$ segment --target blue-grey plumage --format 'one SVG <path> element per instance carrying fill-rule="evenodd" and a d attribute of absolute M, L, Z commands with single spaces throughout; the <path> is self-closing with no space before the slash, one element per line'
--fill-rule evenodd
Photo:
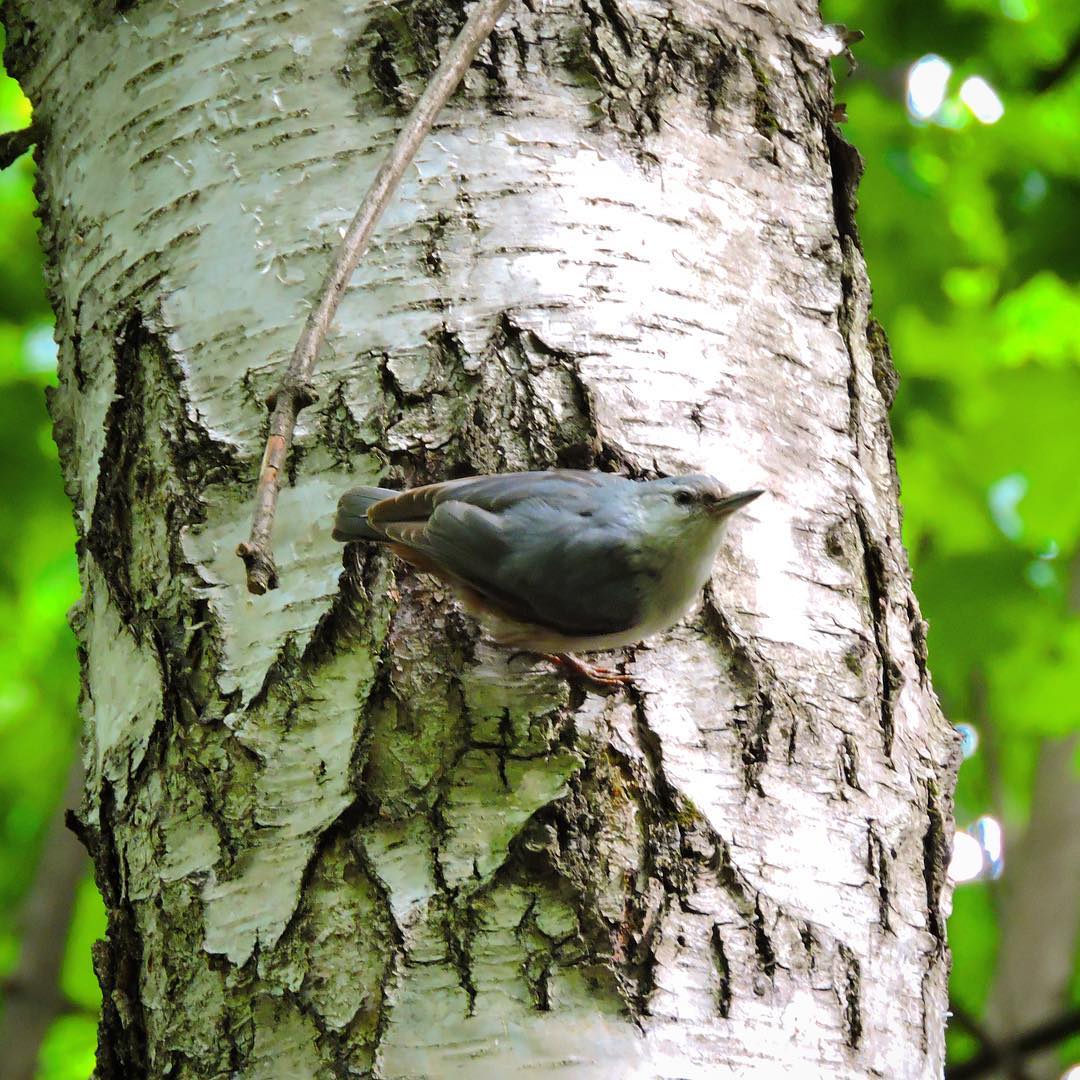
<path fill-rule="evenodd" d="M 448 582 L 468 609 L 481 618 L 498 644 L 549 655 L 603 682 L 623 681 L 623 677 L 587 668 L 569 654 L 575 650 L 604 650 L 631 644 L 673 626 L 699 596 L 709 576 L 731 514 L 763 493 L 757 490 L 728 494 L 714 478 L 698 474 L 641 482 L 602 472 L 554 470 L 470 477 L 397 492 L 375 487 L 355 487 L 340 498 L 333 536 L 338 540 L 384 542 L 407 562 Z"/>

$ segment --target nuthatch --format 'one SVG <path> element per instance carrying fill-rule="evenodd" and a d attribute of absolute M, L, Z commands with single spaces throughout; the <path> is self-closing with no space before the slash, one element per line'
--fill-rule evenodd
<path fill-rule="evenodd" d="M 712 476 L 696 474 L 640 482 L 603 472 L 557 470 L 468 477 L 397 492 L 376 487 L 355 487 L 339 500 L 333 535 L 336 540 L 382 542 L 409 564 L 446 582 L 470 612 L 478 616 L 500 645 L 541 654 L 565 668 L 606 685 L 629 682 L 629 676 L 583 663 L 572 652 L 613 649 L 632 644 L 673 626 L 704 589 L 731 514 L 763 493 L 757 489 L 728 494 Z"/>

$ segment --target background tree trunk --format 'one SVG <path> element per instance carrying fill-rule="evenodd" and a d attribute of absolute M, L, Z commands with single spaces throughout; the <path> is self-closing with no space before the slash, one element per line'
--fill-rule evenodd
<path fill-rule="evenodd" d="M 139 3 L 7 0 L 8 57 L 43 125 L 39 195 L 62 353 L 52 415 L 81 536 L 87 785 L 81 825 L 110 914 L 96 961 L 104 991 L 99 1076 L 296 1077 L 712 1076 L 935 1077 L 942 1071 L 947 963 L 944 928 L 955 743 L 926 680 L 923 625 L 908 586 L 886 414 L 895 379 L 881 332 L 868 318 L 869 292 L 852 215 L 859 160 L 833 127 L 828 35 L 813 4 L 699 5 L 601 0 L 512 7 L 424 148 L 346 297 L 317 375 L 321 400 L 304 412 L 276 533 L 281 589 L 251 598 L 233 548 L 246 533 L 265 406 L 337 236 L 463 12 L 447 2 L 149 0 Z M 396 483 L 552 464 L 623 469 L 635 475 L 696 470 L 771 492 L 741 517 L 702 610 L 629 656 L 630 691 L 588 693 L 489 647 L 447 597 L 377 554 L 337 548 L 328 533 L 337 494 L 357 480 Z"/>
<path fill-rule="evenodd" d="M 79 802 L 85 782 L 81 759 L 77 757 L 71 768 L 61 799 L 61 806 L 49 826 L 35 876 L 20 913 L 21 936 L 19 961 L 5 984 L 5 1005 L 0 1031 L 5 1077 L 9 1080 L 35 1080 L 39 1051 L 50 1026 L 69 1006 L 60 986 L 70 924 L 76 904 L 77 890 L 88 869 L 86 853 L 65 825 L 65 810 Z"/>
<path fill-rule="evenodd" d="M 997 898 L 1001 913 L 1001 930 L 994 980 L 989 997 L 986 1028 L 1002 1044 L 1069 1010 L 1069 989 L 1080 921 L 1080 837 L 1074 825 L 1080 818 L 1080 790 L 1075 763 L 1080 741 L 1075 735 L 1060 739 L 1047 739 L 1039 749 L 1033 785 L 1030 817 L 1022 839 L 1005 854 L 1011 861 L 1009 876 L 1004 880 Z M 1024 1075 L 1032 1080 L 1053 1080 L 1061 1074 L 1060 1056 L 1053 1044 L 1040 1054 L 1025 1057 L 1022 1064 Z M 1008 1067 L 988 1074 L 999 1080 L 1009 1080 L 1016 1070 Z"/>

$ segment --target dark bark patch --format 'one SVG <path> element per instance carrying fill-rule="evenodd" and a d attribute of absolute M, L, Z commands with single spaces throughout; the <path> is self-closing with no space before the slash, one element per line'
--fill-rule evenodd
<path fill-rule="evenodd" d="M 33 72 L 40 69 L 42 56 L 47 44 L 52 42 L 52 34 L 40 32 L 36 22 L 20 9 L 24 6 L 6 0 L 0 7 L 0 17 L 2 17 L 5 31 L 4 66 L 10 76 L 29 86 Z M 38 185 L 41 181 L 41 175 L 39 170 Z"/>
<path fill-rule="evenodd" d="M 729 1018 L 732 995 L 730 967 L 725 948 L 721 931 L 719 924 L 714 923 L 711 930 L 710 945 L 713 963 L 716 970 L 718 983 L 716 994 L 717 1011 L 722 1018 Z"/>
<path fill-rule="evenodd" d="M 551 972 L 550 964 L 541 964 L 535 972 L 529 972 L 530 965 L 526 964 L 526 979 L 530 986 L 533 996 L 535 1007 L 539 1012 L 547 1012 L 551 1009 L 549 988 Z"/>
<path fill-rule="evenodd" d="M 463 422 L 446 456 L 459 459 L 466 472 L 492 472 L 551 467 L 574 462 L 589 468 L 596 460 L 598 442 L 591 400 L 577 369 L 578 356 L 547 344 L 537 333 L 517 325 L 507 312 L 500 315 L 480 362 L 466 366 L 466 352 L 460 345 L 459 368 L 469 383 L 463 406 Z"/>
<path fill-rule="evenodd" d="M 351 66 L 367 58 L 367 70 L 373 89 L 386 108 L 400 115 L 406 115 L 418 97 L 420 77 L 433 72 L 438 62 L 438 23 L 428 16 L 435 14 L 423 5 L 399 5 L 388 5 L 369 21 L 358 41 L 347 52 Z"/>
<path fill-rule="evenodd" d="M 558 947 L 558 943 L 542 929 L 537 919 L 538 897 L 534 894 L 516 929 L 515 935 L 527 955 L 522 967 L 522 973 L 532 998 L 534 1008 L 540 1012 L 547 1012 L 551 1010 L 550 991 L 550 981 Z"/>
<path fill-rule="evenodd" d="M 863 1034 L 863 1023 L 861 1011 L 861 968 L 859 960 L 852 949 L 843 943 L 839 943 L 838 948 L 839 959 L 843 967 L 841 996 L 844 1026 L 847 1046 L 853 1050 L 858 1049 Z"/>
<path fill-rule="evenodd" d="M 825 129 L 832 183 L 832 196 L 835 220 L 841 240 L 848 238 L 858 247 L 859 239 L 856 217 L 858 204 L 857 189 L 864 170 L 863 159 L 854 146 L 847 142 L 836 125 L 828 122 Z"/>
<path fill-rule="evenodd" d="M 913 595 L 909 595 L 907 605 L 908 626 L 911 637 L 914 658 L 919 674 L 920 685 L 926 690 L 929 680 L 927 641 L 928 624 L 922 618 Z"/>
<path fill-rule="evenodd" d="M 643 769 L 638 758 L 624 760 L 610 749 L 589 757 L 584 767 L 569 780 L 567 795 L 539 811 L 511 846 L 511 855 L 499 873 L 499 879 L 526 890 L 536 898 L 520 924 L 517 935 L 528 955 L 523 972 L 536 1009 L 548 1009 L 547 980 L 560 969 L 571 967 L 587 978 L 599 994 L 612 998 L 636 1022 L 649 1013 L 649 1000 L 655 987 L 656 952 L 663 923 L 680 886 L 669 871 L 678 854 L 678 832 L 665 824 L 670 812 L 662 809 L 654 793 L 651 770 Z M 574 910 L 577 927 L 563 940 L 554 941 L 539 928 L 538 913 L 551 902 Z M 603 902 L 596 883 L 621 881 L 621 912 L 612 916 L 610 891 Z"/>
<path fill-rule="evenodd" d="M 752 926 L 755 953 L 760 971 L 770 980 L 774 979 L 776 968 L 776 957 L 771 939 L 765 927 L 764 915 L 761 909 L 760 899 L 756 902 Z"/>
<path fill-rule="evenodd" d="M 847 553 L 845 541 L 846 535 L 846 523 L 841 519 L 836 519 L 826 532 L 824 545 L 826 553 L 835 560 L 842 561 L 846 559 Z"/>
<path fill-rule="evenodd" d="M 640 142 L 658 131 L 668 102 L 676 96 L 692 94 L 707 113 L 707 128 L 716 129 L 716 110 L 727 93 L 728 78 L 736 65 L 737 50 L 714 30 L 688 26 L 669 15 L 662 19 L 647 16 L 634 19 L 614 0 L 580 0 L 584 23 L 562 40 L 557 61 L 577 83 L 596 92 L 593 104 L 599 119 L 630 139 L 646 159 Z"/>
<path fill-rule="evenodd" d="M 355 544 L 347 547 L 339 587 L 329 608 L 320 619 L 302 656 L 300 677 L 306 683 L 320 667 L 336 656 L 364 644 L 377 653 L 383 644 L 382 635 L 376 628 L 389 618 L 389 600 L 387 593 L 392 581 L 392 570 L 384 555 L 372 545 Z"/>
<path fill-rule="evenodd" d="M 856 742 L 849 734 L 845 734 L 841 740 L 840 749 L 840 769 L 844 782 L 847 786 L 862 791 L 859 780 L 858 769 L 858 750 Z"/>
<path fill-rule="evenodd" d="M 445 272 L 445 267 L 442 256 L 442 252 L 451 221 L 451 215 L 444 209 L 425 222 L 426 233 L 422 246 L 422 263 L 427 273 L 436 278 L 443 276 Z"/>
<path fill-rule="evenodd" d="M 871 318 L 867 321 L 866 332 L 867 345 L 870 353 L 873 378 L 887 409 L 891 407 L 895 399 L 900 379 L 893 362 L 887 336 L 882 325 L 875 319 Z"/>
<path fill-rule="evenodd" d="M 720 609 L 710 587 L 708 588 L 702 616 L 710 635 L 719 647 L 736 688 L 745 698 L 745 704 L 737 708 L 732 720 L 740 745 L 740 759 L 745 787 L 763 796 L 760 777 L 769 760 L 771 734 L 778 699 L 783 703 L 790 703 L 771 664 L 751 645 L 739 635 L 730 621 Z M 793 756 L 797 722 L 794 710 L 789 709 L 788 753 Z"/>
<path fill-rule="evenodd" d="M 891 893 L 889 856 L 884 844 L 874 828 L 872 822 L 867 821 L 867 845 L 866 868 L 871 877 L 876 883 L 878 899 L 878 914 L 879 924 L 883 931 L 891 931 L 890 914 L 890 897 Z"/>
<path fill-rule="evenodd" d="M 350 404 L 345 381 L 337 383 L 325 396 L 317 415 L 322 444 L 327 448 L 335 464 L 345 468 L 350 466 L 355 455 L 369 449 L 369 444 L 354 416 Z"/>
<path fill-rule="evenodd" d="M 628 691 L 634 704 L 637 740 L 645 762 L 645 775 L 639 778 L 629 773 L 630 789 L 639 813 L 643 832 L 640 850 L 640 872 L 633 875 L 626 897 L 623 917 L 615 932 L 615 951 L 631 1015 L 637 1020 L 649 1014 L 649 1000 L 656 987 L 657 947 L 663 919 L 675 898 L 686 895 L 689 886 L 680 857 L 681 839 L 676 820 L 687 811 L 665 773 L 662 742 L 649 724 L 646 698 L 633 686 Z"/>
<path fill-rule="evenodd" d="M 927 825 L 923 840 L 923 869 L 926 891 L 928 930 L 934 939 L 938 953 L 944 954 L 946 946 L 945 922 L 941 909 L 941 896 L 945 883 L 949 857 L 949 843 L 946 835 L 944 818 L 933 787 L 931 783 L 926 790 L 927 808 Z"/>
<path fill-rule="evenodd" d="M 157 479 L 142 449 L 147 434 L 142 399 L 145 390 L 140 353 L 150 340 L 140 320 L 132 320 L 123 334 L 116 358 L 114 399 L 108 410 L 105 423 L 106 439 L 99 467 L 98 487 L 91 523 L 86 538 L 86 546 L 101 568 L 112 599 L 125 623 L 133 627 L 137 635 L 136 603 L 130 569 L 134 544 L 133 504 L 151 492 Z"/>
<path fill-rule="evenodd" d="M 96 882 L 104 901 L 108 918 L 105 939 L 95 942 L 92 951 L 93 966 L 102 991 L 102 1010 L 98 1033 L 96 1076 L 104 1080 L 125 1080 L 148 1075 L 148 1040 L 140 987 L 143 943 L 134 906 L 126 891 L 122 852 L 117 837 L 119 818 L 113 787 L 107 779 L 102 779 L 98 827 L 89 826 L 69 811 L 67 824 L 87 849 L 93 862 Z"/>
<path fill-rule="evenodd" d="M 473 906 L 468 903 L 454 903 L 452 901 L 444 907 L 441 918 L 443 937 L 447 950 L 447 959 L 457 975 L 459 985 L 466 997 L 466 1017 L 475 1016 L 477 989 L 472 970 L 472 945 L 476 932 L 476 923 Z"/>
<path fill-rule="evenodd" d="M 758 909 L 748 883 L 737 870 L 734 865 L 728 843 L 717 836 L 714 840 L 714 847 L 711 868 L 715 873 L 717 882 L 725 891 L 743 917 L 749 921 L 757 917 Z"/>
<path fill-rule="evenodd" d="M 751 49 L 744 49 L 744 55 L 751 69 L 755 88 L 753 100 L 753 121 L 755 129 L 767 139 L 771 140 L 780 127 L 778 117 L 772 102 L 772 92 L 769 76 L 755 54 Z"/>
<path fill-rule="evenodd" d="M 407 115 L 440 62 L 443 49 L 458 34 L 466 19 L 465 5 L 440 3 L 435 0 L 400 0 L 380 8 L 346 50 L 345 62 L 338 72 L 346 82 L 353 82 L 358 72 L 366 70 L 372 93 L 385 108 L 398 115 Z M 486 95 L 497 102 L 504 94 L 502 48 L 489 40 L 473 63 L 473 67 L 483 71 L 492 79 Z M 371 108 L 364 88 L 358 87 L 357 104 L 364 109 Z M 467 92 L 460 87 L 455 94 Z"/>
<path fill-rule="evenodd" d="M 760 692 L 752 703 L 745 718 L 736 716 L 735 725 L 742 744 L 741 756 L 744 780 L 748 789 L 752 789 L 760 796 L 764 796 L 764 790 L 761 785 L 760 776 L 769 759 L 769 742 L 773 716 L 773 704 L 771 696 L 765 692 Z"/>
<path fill-rule="evenodd" d="M 348 808 L 323 834 L 304 872 L 296 911 L 276 944 L 260 957 L 261 976 L 272 984 L 296 966 L 306 970 L 305 979 L 295 991 L 284 991 L 294 1008 L 309 1020 L 317 1031 L 321 1054 L 335 1063 L 336 1075 L 358 1075 L 371 1068 L 389 1009 L 386 995 L 404 946 L 401 931 L 393 917 L 389 898 L 360 845 L 352 841 L 370 815 L 359 802 Z M 340 1006 L 338 998 L 344 988 L 337 982 L 342 964 L 348 965 L 348 992 L 355 1007 L 343 1029 L 329 1025 L 324 1015 L 327 1005 Z M 344 937 L 357 946 L 342 953 L 337 952 Z"/>
<path fill-rule="evenodd" d="M 508 71 L 518 56 L 517 47 L 508 48 L 508 36 L 498 29 L 494 29 L 478 51 L 474 65 L 485 73 L 487 77 L 484 89 L 484 100 L 487 107 L 493 115 L 508 116 L 512 114 L 512 103 L 508 82 Z"/>
<path fill-rule="evenodd" d="M 114 360 L 114 398 L 107 413 L 97 492 L 89 528 L 82 545 L 102 572 L 111 601 L 136 642 L 154 652 L 161 676 L 164 723 L 155 726 L 141 760 L 129 778 L 129 790 L 137 790 L 148 772 L 159 768 L 174 730 L 224 715 L 231 703 L 217 692 L 215 676 L 222 656 L 219 627 L 207 602 L 192 592 L 180 539 L 183 528 L 203 520 L 202 492 L 207 484 L 236 481 L 242 470 L 233 451 L 212 441 L 192 413 L 183 392 L 183 373 L 164 342 L 135 314 L 128 320 L 120 336 Z"/>
<path fill-rule="evenodd" d="M 879 711 L 879 723 L 886 757 L 890 762 L 895 729 L 894 713 L 903 679 L 902 673 L 891 653 L 888 630 L 889 582 L 884 552 L 871 533 L 868 521 L 860 508 L 856 508 L 855 519 L 863 551 L 865 583 L 872 629 L 880 674 Z"/>
<path fill-rule="evenodd" d="M 837 314 L 838 323 L 848 355 L 849 364 L 846 382 L 848 401 L 848 434 L 858 450 L 859 445 L 861 421 L 859 375 L 852 343 L 855 318 L 855 290 L 852 266 L 852 241 L 848 238 L 842 238 L 841 243 L 844 256 L 840 277 L 842 299 Z"/>
<path fill-rule="evenodd" d="M 232 449 L 214 442 L 190 416 L 181 389 L 183 377 L 165 343 L 149 330 L 137 313 L 124 325 L 115 357 L 115 395 L 105 419 L 105 443 L 99 465 L 98 489 L 85 544 L 104 574 L 112 601 L 139 641 L 144 636 L 146 620 L 163 588 L 184 572 L 179 539 L 183 528 L 204 518 L 199 493 L 209 484 L 237 479 L 242 469 Z"/>

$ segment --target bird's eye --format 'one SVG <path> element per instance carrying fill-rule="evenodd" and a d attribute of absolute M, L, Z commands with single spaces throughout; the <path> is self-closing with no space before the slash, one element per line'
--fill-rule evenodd
<path fill-rule="evenodd" d="M 688 505 L 694 502 L 693 492 L 683 489 L 675 491 L 674 496 L 675 502 L 680 505 Z"/>

